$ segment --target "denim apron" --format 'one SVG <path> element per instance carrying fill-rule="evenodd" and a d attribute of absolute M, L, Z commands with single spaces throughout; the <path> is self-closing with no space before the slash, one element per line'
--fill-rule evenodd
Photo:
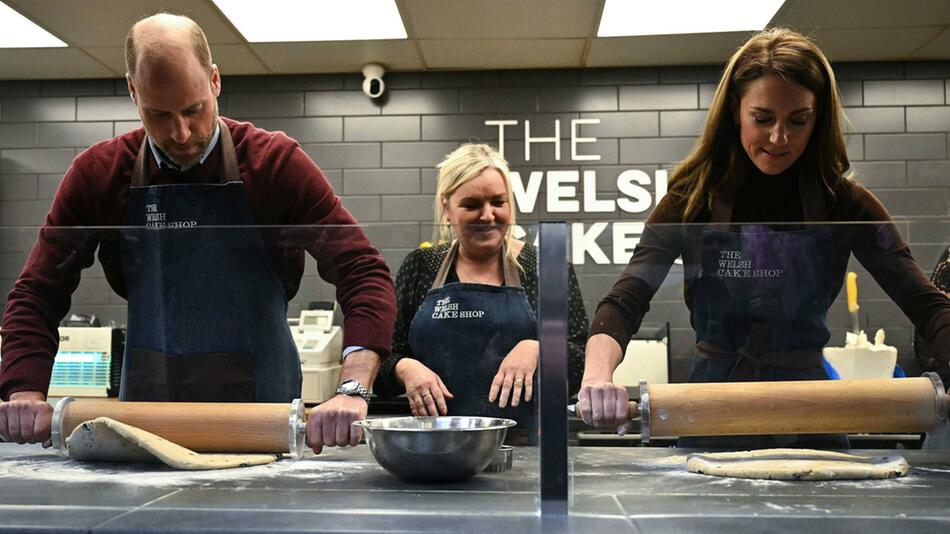
<path fill-rule="evenodd" d="M 119 399 L 131 401 L 284 402 L 299 397 L 301 385 L 300 361 L 287 322 L 287 302 L 282 282 L 275 273 L 263 239 L 251 215 L 239 171 L 233 142 L 226 124 L 220 122 L 221 163 L 220 184 L 148 185 L 145 170 L 147 140 L 143 140 L 133 169 L 125 222 L 128 227 L 121 232 L 121 250 L 128 292 L 128 328 Z"/>
<path fill-rule="evenodd" d="M 698 343 L 688 382 L 782 381 L 830 379 L 823 366 L 822 348 L 829 338 L 826 316 L 830 303 L 834 252 L 831 231 L 827 225 L 804 225 L 799 229 L 774 229 L 765 225 L 746 224 L 730 226 L 734 196 L 727 196 L 714 204 L 711 224 L 702 232 L 700 254 L 700 271 L 695 284 L 693 321 Z M 685 437 L 679 440 L 678 446 L 702 448 L 763 448 L 781 446 L 826 448 L 849 448 L 845 435 L 764 436 Z M 798 174 L 805 221 L 827 221 L 824 198 L 815 179 Z"/>
<path fill-rule="evenodd" d="M 504 261 L 504 287 L 472 283 L 445 283 L 449 271 L 454 264 L 458 249 L 457 240 L 447 254 L 425 299 L 412 320 L 409 340 L 413 356 L 438 375 L 455 398 L 446 401 L 449 415 L 468 416 L 502 417 L 518 421 L 518 434 L 536 435 L 537 411 L 535 400 L 537 391 L 530 402 L 521 401 L 517 407 L 500 408 L 487 400 L 490 386 L 504 358 L 522 340 L 537 339 L 537 319 L 528 302 L 515 266 L 510 262 Z"/>

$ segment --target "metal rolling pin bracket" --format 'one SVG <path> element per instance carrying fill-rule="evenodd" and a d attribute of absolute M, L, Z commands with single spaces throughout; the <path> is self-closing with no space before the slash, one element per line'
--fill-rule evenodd
<path fill-rule="evenodd" d="M 307 423 L 304 402 L 299 398 L 292 401 L 289 413 L 289 438 L 288 449 L 291 457 L 295 459 L 301 459 L 306 445 L 306 439 Z"/>
<path fill-rule="evenodd" d="M 63 422 L 67 406 L 75 400 L 71 397 L 64 397 L 59 400 L 55 406 L 53 411 L 51 423 L 51 439 L 52 445 L 56 453 L 63 456 L 68 456 L 65 440 L 67 436 L 64 435 Z"/>
<path fill-rule="evenodd" d="M 938 374 L 933 372 L 928 372 L 923 375 L 931 380 L 936 391 L 938 421 L 935 427 L 927 432 L 924 441 L 922 445 L 922 449 L 950 449 L 950 424 L 948 424 L 948 404 L 946 390 Z"/>
<path fill-rule="evenodd" d="M 650 406 L 648 386 L 646 380 L 640 379 L 639 384 L 640 400 L 638 405 L 641 422 L 641 440 L 644 444 L 649 443 L 650 437 Z"/>

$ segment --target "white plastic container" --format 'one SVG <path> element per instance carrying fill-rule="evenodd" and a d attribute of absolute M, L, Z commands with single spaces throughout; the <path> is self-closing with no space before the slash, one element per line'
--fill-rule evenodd
<path fill-rule="evenodd" d="M 338 383 L 342 367 L 339 363 L 321 366 L 310 366 L 302 368 L 302 378 L 303 376 L 301 396 L 302 400 L 307 403 L 317 403 L 326 401 L 334 396 Z"/>
<path fill-rule="evenodd" d="M 863 331 L 857 337 L 852 333 L 848 334 L 845 347 L 825 347 L 823 351 L 824 357 L 838 373 L 843 380 L 854 379 L 892 378 L 897 360 L 897 351 L 896 347 L 885 345 L 883 330 L 878 330 L 874 344 L 869 343 Z"/>

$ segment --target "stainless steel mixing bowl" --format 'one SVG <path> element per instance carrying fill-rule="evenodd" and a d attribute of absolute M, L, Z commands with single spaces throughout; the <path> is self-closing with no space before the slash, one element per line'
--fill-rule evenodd
<path fill-rule="evenodd" d="M 372 454 L 381 466 L 401 479 L 413 482 L 455 482 L 465 480 L 480 472 L 490 464 L 503 443 L 507 429 L 516 425 L 514 420 L 497 418 L 441 416 L 437 417 L 401 417 L 372 419 L 357 421 L 352 424 L 363 429 Z"/>

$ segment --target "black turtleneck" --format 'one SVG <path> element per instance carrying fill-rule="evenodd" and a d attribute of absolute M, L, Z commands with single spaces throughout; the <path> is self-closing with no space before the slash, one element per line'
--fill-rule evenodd
<path fill-rule="evenodd" d="M 756 169 L 746 178 L 737 190 L 734 203 L 732 221 L 742 223 L 765 222 L 795 222 L 804 220 L 802 207 L 802 203 L 797 170 L 794 166 L 778 175 L 767 175 Z"/>

